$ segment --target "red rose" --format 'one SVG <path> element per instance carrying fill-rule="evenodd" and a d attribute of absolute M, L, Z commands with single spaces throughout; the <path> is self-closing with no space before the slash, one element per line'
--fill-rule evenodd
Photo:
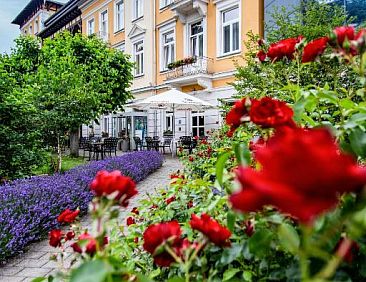
<path fill-rule="evenodd" d="M 127 222 L 127 226 L 129 226 L 136 223 L 134 218 L 132 217 L 128 217 L 126 221 Z"/>
<path fill-rule="evenodd" d="M 260 62 L 264 62 L 267 56 L 267 54 L 262 50 L 260 50 L 256 55 L 256 56 L 259 60 Z"/>
<path fill-rule="evenodd" d="M 256 152 L 256 158 L 262 168 L 258 171 L 251 168 L 241 167 L 237 170 L 237 177 L 242 186 L 242 190 L 232 195 L 230 201 L 235 209 L 245 212 L 258 211 L 265 205 L 271 205 L 276 207 L 286 214 L 290 214 L 301 222 L 310 224 L 320 214 L 334 207 L 338 202 L 339 195 L 346 192 L 356 191 L 362 188 L 366 183 L 366 168 L 358 166 L 353 158 L 340 152 L 339 147 L 334 143 L 334 139 L 327 129 L 315 129 L 307 130 L 298 128 L 298 129 L 285 130 L 277 133 L 267 142 L 267 146 L 260 149 Z"/>
<path fill-rule="evenodd" d="M 70 231 L 66 233 L 66 237 L 65 240 L 68 241 L 72 240 L 75 236 L 75 233 L 72 231 Z"/>
<path fill-rule="evenodd" d="M 171 202 L 172 202 L 176 200 L 176 196 L 174 195 L 171 197 L 166 199 L 165 201 L 168 206 Z"/>
<path fill-rule="evenodd" d="M 164 244 L 168 244 L 170 248 L 174 250 L 178 254 L 182 243 L 182 239 L 180 237 L 182 232 L 179 225 L 178 221 L 171 221 L 169 222 L 164 222 L 156 224 L 150 225 L 145 231 L 143 235 L 144 242 L 143 244 L 143 248 L 152 255 L 153 255 L 155 264 L 162 266 L 168 266 L 175 261 L 173 257 L 165 250 L 163 249 L 156 253 L 157 249 Z"/>
<path fill-rule="evenodd" d="M 312 41 L 308 43 L 305 47 L 303 51 L 302 59 L 302 63 L 313 62 L 319 56 L 323 54 L 327 46 L 329 40 L 327 37 L 323 37 Z"/>
<path fill-rule="evenodd" d="M 135 244 L 137 244 L 139 240 L 138 236 L 137 238 L 136 236 L 133 241 L 134 241 Z"/>
<path fill-rule="evenodd" d="M 275 61 L 280 60 L 285 57 L 291 60 L 294 56 L 296 45 L 297 44 L 303 39 L 300 35 L 299 37 L 295 38 L 290 38 L 279 41 L 270 45 L 267 55 L 271 60 L 272 62 Z"/>
<path fill-rule="evenodd" d="M 134 207 L 131 211 L 131 213 L 138 215 L 139 215 L 139 212 L 137 207 Z"/>
<path fill-rule="evenodd" d="M 351 240 L 347 238 L 341 238 L 335 247 L 336 252 L 337 256 L 341 257 L 344 261 L 350 264 L 351 264 L 354 258 L 358 253 L 360 248 L 358 244 L 354 241 Z"/>
<path fill-rule="evenodd" d="M 333 31 L 336 37 L 336 40 L 339 46 L 343 48 L 343 44 L 346 39 L 349 41 L 354 40 L 355 38 L 355 31 L 354 27 L 350 26 L 342 26 L 334 29 Z"/>
<path fill-rule="evenodd" d="M 195 136 L 192 138 L 196 141 L 198 141 L 199 140 L 199 136 Z"/>
<path fill-rule="evenodd" d="M 76 209 L 78 210 L 73 211 L 69 209 L 67 209 L 61 213 L 58 217 L 57 219 L 59 223 L 70 223 L 74 222 L 76 218 L 80 212 L 80 210 Z"/>
<path fill-rule="evenodd" d="M 55 229 L 49 232 L 49 245 L 56 248 L 61 246 L 61 240 L 63 239 L 63 235 L 64 235 L 61 230 L 57 229 Z"/>
<path fill-rule="evenodd" d="M 82 253 L 84 252 L 90 255 L 94 255 L 97 250 L 97 240 L 88 233 L 86 232 L 82 234 L 78 237 L 78 242 L 73 243 L 71 246 L 73 248 L 74 252 Z M 108 244 L 108 237 L 104 237 L 102 244 L 102 248 L 103 247 Z"/>
<path fill-rule="evenodd" d="M 217 221 L 213 219 L 207 214 L 203 213 L 200 219 L 196 214 L 192 214 L 190 222 L 189 222 L 192 229 L 197 230 L 204 234 L 213 243 L 218 246 L 230 246 L 230 242 L 229 240 L 231 233 L 227 228 L 220 225 Z"/>
<path fill-rule="evenodd" d="M 275 100 L 269 97 L 265 97 L 259 100 L 253 99 L 249 114 L 252 122 L 265 128 L 275 128 L 283 126 L 296 127 L 296 126 L 293 120 L 293 111 L 286 103 L 281 101 Z"/>
<path fill-rule="evenodd" d="M 138 193 L 136 189 L 136 185 L 133 180 L 129 177 L 122 175 L 120 171 L 114 171 L 110 173 L 106 171 L 99 171 L 90 186 L 91 190 L 99 197 L 103 196 L 107 196 L 116 193 L 115 200 L 120 201 L 122 206 L 127 207 L 129 199 Z"/>
<path fill-rule="evenodd" d="M 234 105 L 231 110 L 230 110 L 226 116 L 226 122 L 230 127 L 230 131 L 226 134 L 230 137 L 232 136 L 236 129 L 240 126 L 243 121 L 242 118 L 248 116 L 247 104 L 251 100 L 244 98 L 243 99 L 236 101 Z"/>

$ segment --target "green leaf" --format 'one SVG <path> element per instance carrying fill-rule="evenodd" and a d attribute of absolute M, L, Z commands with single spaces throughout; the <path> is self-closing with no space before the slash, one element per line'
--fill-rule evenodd
<path fill-rule="evenodd" d="M 243 275 L 242 275 L 244 280 L 250 282 L 252 281 L 252 272 L 247 270 L 246 269 L 243 273 Z"/>
<path fill-rule="evenodd" d="M 36 278 L 35 278 L 31 281 L 34 282 L 41 282 L 47 280 L 47 277 L 38 277 Z"/>
<path fill-rule="evenodd" d="M 300 243 L 300 239 L 298 234 L 294 227 L 288 224 L 284 223 L 279 226 L 278 231 L 278 235 L 281 245 L 288 251 L 293 254 L 296 254 L 298 250 Z"/>
<path fill-rule="evenodd" d="M 343 99 L 341 99 L 339 103 L 341 107 L 345 108 L 346 109 L 351 109 L 355 107 L 355 106 L 354 102 L 349 99 L 345 98 Z"/>
<path fill-rule="evenodd" d="M 113 270 L 109 264 L 102 260 L 93 260 L 95 261 L 90 261 L 83 264 L 78 268 L 72 271 L 70 279 L 70 282 L 104 282 L 108 274 Z"/>
<path fill-rule="evenodd" d="M 232 244 L 231 248 L 226 248 L 222 253 L 221 260 L 220 258 L 220 263 L 225 266 L 229 264 L 239 257 L 241 255 L 243 247 L 241 244 Z"/>
<path fill-rule="evenodd" d="M 227 214 L 227 226 L 230 231 L 233 232 L 234 230 L 236 215 L 237 214 L 231 211 L 228 211 Z"/>
<path fill-rule="evenodd" d="M 226 153 L 222 153 L 218 158 L 216 164 L 216 178 L 221 187 L 223 183 L 223 177 L 225 166 L 225 165 L 227 161 L 231 155 L 231 152 L 224 152 Z"/>
<path fill-rule="evenodd" d="M 261 257 L 267 254 L 273 237 L 273 233 L 268 230 L 264 229 L 263 229 L 256 231 L 252 237 L 248 240 L 250 253 L 251 252 L 257 256 Z"/>
<path fill-rule="evenodd" d="M 353 151 L 357 156 L 364 158 L 366 157 L 366 132 L 360 128 L 358 127 L 353 129 L 350 135 L 350 144 Z"/>
<path fill-rule="evenodd" d="M 184 282 L 185 280 L 183 277 L 175 276 L 171 278 L 167 281 L 170 282 Z"/>
<path fill-rule="evenodd" d="M 246 166 L 250 165 L 251 161 L 251 153 L 246 145 L 247 144 L 242 143 L 234 145 L 234 151 L 239 165 Z"/>
<path fill-rule="evenodd" d="M 223 281 L 227 281 L 234 277 L 239 271 L 240 273 L 240 269 L 234 268 L 230 268 L 226 270 L 223 275 Z"/>

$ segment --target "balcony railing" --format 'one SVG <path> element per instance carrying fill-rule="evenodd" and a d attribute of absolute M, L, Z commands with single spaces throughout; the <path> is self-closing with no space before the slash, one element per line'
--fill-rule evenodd
<path fill-rule="evenodd" d="M 186 64 L 173 69 L 166 73 L 166 80 L 169 80 L 178 78 L 183 77 L 187 77 L 199 74 L 211 74 L 212 72 L 212 66 L 213 60 L 212 58 L 204 57 L 196 57 L 196 61 L 190 64 Z"/>

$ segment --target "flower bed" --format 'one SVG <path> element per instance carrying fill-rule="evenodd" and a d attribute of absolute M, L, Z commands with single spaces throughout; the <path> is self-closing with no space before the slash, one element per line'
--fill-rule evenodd
<path fill-rule="evenodd" d="M 42 176 L 29 179 L 20 179 L 0 187 L 0 230 L 2 230 L 0 237 L 0 262 L 23 251 L 28 244 L 44 237 L 48 231 L 58 226 L 57 217 L 65 208 L 74 209 L 79 208 L 82 214 L 87 213 L 88 205 L 93 196 L 89 189 L 89 185 L 98 171 L 103 169 L 110 171 L 118 169 L 124 174 L 131 177 L 137 182 L 142 180 L 162 165 L 163 159 L 159 153 L 154 151 L 143 151 L 126 154 L 122 156 L 94 162 L 73 168 L 64 174 L 58 174 L 51 176 Z"/>

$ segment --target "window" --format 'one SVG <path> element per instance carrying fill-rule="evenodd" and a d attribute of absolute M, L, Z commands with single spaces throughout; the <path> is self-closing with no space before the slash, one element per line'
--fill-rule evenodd
<path fill-rule="evenodd" d="M 116 47 L 116 49 L 120 51 L 125 52 L 125 43 L 122 43 L 122 44 Z"/>
<path fill-rule="evenodd" d="M 239 7 L 236 7 L 229 10 L 223 11 L 222 14 L 222 31 L 221 29 L 222 37 L 222 54 L 227 54 L 239 51 L 239 43 L 240 39 L 239 26 Z"/>
<path fill-rule="evenodd" d="M 32 26 L 29 26 L 29 34 L 33 34 L 33 30 Z"/>
<path fill-rule="evenodd" d="M 104 132 L 109 133 L 109 118 L 108 117 L 104 117 Z"/>
<path fill-rule="evenodd" d="M 135 76 L 139 76 L 143 75 L 144 69 L 144 56 L 143 41 L 140 41 L 134 44 L 134 57 L 136 65 L 134 66 L 136 67 L 135 72 Z"/>
<path fill-rule="evenodd" d="M 197 112 L 192 112 L 192 136 L 204 136 L 205 134 L 204 117 L 203 113 Z"/>
<path fill-rule="evenodd" d="M 122 30 L 124 27 L 124 2 L 123 0 L 121 1 L 117 1 L 115 5 L 115 32 Z"/>
<path fill-rule="evenodd" d="M 168 69 L 168 65 L 171 63 L 175 60 L 175 35 L 174 30 L 172 30 L 162 35 L 162 46 L 163 50 L 162 55 L 162 63 L 161 68 L 162 70 L 166 70 Z"/>
<path fill-rule="evenodd" d="M 89 20 L 88 19 L 87 26 L 87 34 L 90 35 L 94 34 L 95 32 L 95 22 L 94 18 Z"/>
<path fill-rule="evenodd" d="M 37 19 L 35 22 L 35 31 L 34 29 L 35 33 L 36 34 L 37 34 L 39 30 L 39 23 Z"/>
<path fill-rule="evenodd" d="M 190 39 L 189 37 L 190 45 L 190 55 L 193 56 L 197 56 L 202 57 L 203 55 L 203 24 L 202 20 L 200 21 L 190 25 Z"/>
<path fill-rule="evenodd" d="M 100 36 L 103 40 L 107 40 L 108 36 L 108 14 L 107 10 L 105 11 L 103 11 L 100 15 Z"/>
<path fill-rule="evenodd" d="M 172 0 L 160 0 L 160 9 L 161 9 L 169 5 L 174 1 Z"/>
<path fill-rule="evenodd" d="M 135 19 L 139 18 L 143 16 L 143 0 L 133 0 L 134 2 L 134 19 Z"/>

